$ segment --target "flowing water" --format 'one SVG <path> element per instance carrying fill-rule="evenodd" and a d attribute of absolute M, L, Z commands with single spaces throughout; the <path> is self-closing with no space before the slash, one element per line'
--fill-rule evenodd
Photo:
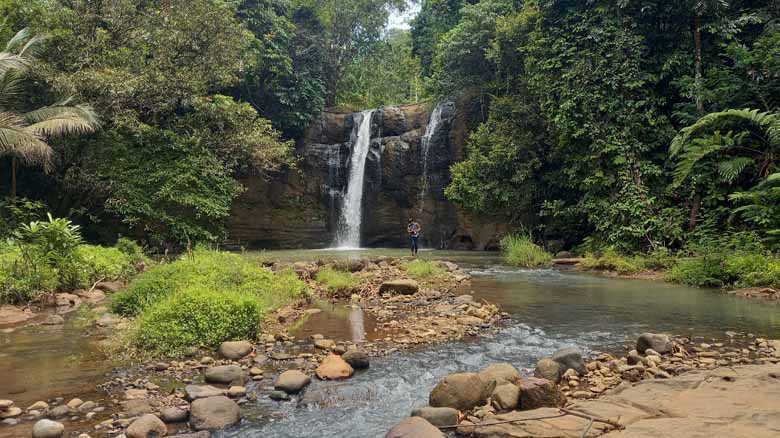
<path fill-rule="evenodd" d="M 429 187 L 428 176 L 428 165 L 431 142 L 442 119 L 443 104 L 438 103 L 431 114 L 425 133 L 421 139 L 422 167 L 423 165 L 422 180 L 422 186 L 420 196 L 420 205 L 419 210 L 422 214 L 424 210 L 424 201 Z"/>
<path fill-rule="evenodd" d="M 771 338 L 780 338 L 780 305 L 721 294 L 716 291 L 697 289 L 651 281 L 615 279 L 549 270 L 523 270 L 504 267 L 494 253 L 425 251 L 423 257 L 457 261 L 474 276 L 471 289 L 476 297 L 499 304 L 511 316 L 500 332 L 462 341 L 423 347 L 372 360 L 371 368 L 344 382 L 320 382 L 315 380 L 302 397 L 310 403 L 299 407 L 298 401 L 274 402 L 264 396 L 268 391 L 261 389 L 259 400 L 245 407 L 246 419 L 237 428 L 213 434 L 214 438 L 276 437 L 281 438 L 333 437 L 381 437 L 393 425 L 407 416 L 412 408 L 426 404 L 428 394 L 438 380 L 450 372 L 475 371 L 493 362 L 509 362 L 529 373 L 537 359 L 565 346 L 576 346 L 586 354 L 600 351 L 619 352 L 643 331 L 655 331 L 730 342 L 725 331 L 748 332 Z M 23 407 L 36 400 L 59 396 L 98 400 L 95 386 L 111 373 L 111 365 L 95 346 L 102 335 L 87 335 L 80 314 L 70 314 L 64 327 L 30 326 L 0 334 L 0 399 L 10 398 Z M 293 330 L 299 339 L 318 332 L 332 339 L 359 342 L 387 336 L 377 329 L 374 319 L 353 306 L 314 303 L 322 312 L 310 316 Z M 404 255 L 402 250 L 327 251 L 274 251 L 247 255 L 262 260 L 305 260 Z M 0 428 L 0 437 L 14 436 L 14 429 Z"/>
<path fill-rule="evenodd" d="M 586 353 L 605 351 L 617 353 L 644 331 L 667 332 L 702 339 L 721 339 L 728 341 L 725 331 L 750 332 L 770 337 L 780 337 L 780 307 L 774 304 L 725 295 L 716 291 L 697 289 L 651 281 L 615 279 L 549 270 L 523 270 L 507 268 L 498 264 L 494 254 L 477 258 L 474 253 L 451 253 L 433 252 L 429 254 L 456 261 L 471 271 L 474 278 L 471 288 L 476 296 L 498 304 L 512 316 L 502 332 L 464 341 L 396 353 L 388 357 L 373 359 L 371 368 L 344 382 L 313 382 L 303 399 L 320 402 L 299 407 L 295 401 L 279 403 L 260 397 L 254 418 L 234 430 L 218 433 L 217 437 L 227 438 L 272 436 L 277 437 L 382 437 L 390 427 L 407 416 L 412 409 L 426 404 L 429 392 L 441 377 L 452 372 L 475 371 L 494 362 L 510 362 L 529 374 L 536 360 L 566 346 L 576 346 Z M 326 330 L 332 338 L 341 333 L 342 339 L 352 340 L 356 331 L 353 326 L 355 318 L 354 310 L 340 310 L 346 316 L 331 318 L 326 325 L 312 324 L 302 335 Z M 337 252 L 311 252 L 315 259 L 339 257 Z M 343 253 L 340 257 L 351 257 L 350 253 Z"/>
<path fill-rule="evenodd" d="M 347 191 L 343 200 L 336 246 L 342 248 L 359 248 L 362 218 L 362 207 L 365 171 L 365 165 L 370 146 L 371 136 L 371 121 L 374 110 L 362 111 L 360 122 L 356 124 L 357 130 L 354 137 L 350 160 Z"/>

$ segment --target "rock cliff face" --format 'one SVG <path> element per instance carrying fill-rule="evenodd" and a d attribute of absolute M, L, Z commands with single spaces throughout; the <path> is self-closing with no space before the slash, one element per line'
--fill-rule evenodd
<path fill-rule="evenodd" d="M 474 122 L 473 112 L 468 105 L 445 103 L 436 112 L 430 103 L 379 108 L 372 113 L 371 140 L 365 171 L 361 236 L 361 245 L 367 247 L 394 247 L 407 245 L 406 222 L 409 217 L 417 218 L 423 224 L 421 243 L 424 248 L 479 249 L 494 248 L 507 227 L 474 220 L 445 199 L 443 191 L 450 182 L 449 167 L 462 157 L 467 133 Z M 339 224 L 340 210 L 349 174 L 349 158 L 355 139 L 356 114 L 325 112 L 311 128 L 305 140 L 298 142 L 297 153 L 301 157 L 297 169 L 266 180 L 253 176 L 242 181 L 247 190 L 235 203 L 229 225 L 230 242 L 253 248 L 323 248 L 333 245 Z M 436 129 L 428 129 L 432 114 L 436 119 Z"/>

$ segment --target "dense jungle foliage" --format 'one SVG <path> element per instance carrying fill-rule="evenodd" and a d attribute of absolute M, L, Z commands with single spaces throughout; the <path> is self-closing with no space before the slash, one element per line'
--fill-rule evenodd
<path fill-rule="evenodd" d="M 697 254 L 753 241 L 747 251 L 769 254 L 776 251 L 780 235 L 780 0 L 662 0 L 116 0 L 0 0 L 1 40 L 8 43 L 0 58 L 0 189 L 8 198 L 0 210 L 9 223 L 24 223 L 46 210 L 81 224 L 88 240 L 112 242 L 121 234 L 158 248 L 181 248 L 196 242 L 221 240 L 233 200 L 243 191 L 238 178 L 250 174 L 269 176 L 296 167 L 293 143 L 325 107 L 363 108 L 422 100 L 473 99 L 482 110 L 483 120 L 470 136 L 465 159 L 452 168 L 453 180 L 446 193 L 452 201 L 478 215 L 517 226 L 551 250 L 566 248 L 586 252 Z M 389 14 L 410 7 L 420 8 L 409 30 L 387 29 Z M 517 241 L 513 247 L 524 253 L 534 242 Z M 39 211 L 26 198 L 45 203 Z"/>

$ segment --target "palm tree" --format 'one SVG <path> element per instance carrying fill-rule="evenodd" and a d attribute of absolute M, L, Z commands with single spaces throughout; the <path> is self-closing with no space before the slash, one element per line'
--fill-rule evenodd
<path fill-rule="evenodd" d="M 35 63 L 37 50 L 44 39 L 39 36 L 32 36 L 28 29 L 22 29 L 6 45 L 5 51 L 0 52 L 0 157 L 11 156 L 11 198 L 16 199 L 16 176 L 18 163 L 41 167 L 48 172 L 52 165 L 53 149 L 47 141 L 52 138 L 60 137 L 71 134 L 81 134 L 94 132 L 100 125 L 94 110 L 89 105 L 71 105 L 71 98 L 65 99 L 57 103 L 26 112 L 17 111 L 24 103 L 24 84 L 25 76 Z"/>

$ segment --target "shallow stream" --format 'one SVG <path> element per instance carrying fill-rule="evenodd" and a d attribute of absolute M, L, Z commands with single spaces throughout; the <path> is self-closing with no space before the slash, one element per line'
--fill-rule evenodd
<path fill-rule="evenodd" d="M 382 437 L 391 426 L 407 416 L 412 409 L 426 404 L 428 394 L 439 378 L 452 372 L 475 371 L 493 362 L 510 362 L 528 373 L 537 359 L 565 346 L 578 346 L 584 353 L 600 351 L 619 352 L 641 332 L 652 331 L 728 341 L 727 331 L 748 332 L 771 338 L 780 338 L 780 308 L 778 304 L 725 295 L 716 291 L 697 289 L 645 280 L 626 280 L 548 270 L 521 270 L 503 267 L 495 254 L 425 251 L 421 257 L 453 260 L 475 276 L 470 289 L 477 298 L 498 304 L 511 316 L 499 333 L 459 342 L 395 353 L 387 357 L 373 359 L 371 368 L 344 382 L 314 382 L 305 393 L 306 407 L 297 400 L 279 403 L 262 396 L 240 427 L 213 435 L 217 438 L 260 437 L 296 438 L 313 437 Z M 0 399 L 10 398 L 23 407 L 36 400 L 63 396 L 94 400 L 100 397 L 94 389 L 111 372 L 111 366 L 95 347 L 101 336 L 86 336 L 79 314 L 71 314 L 63 327 L 28 326 L 0 335 Z M 381 337 L 372 318 L 353 308 L 317 303 L 322 312 L 312 315 L 295 329 L 294 334 L 300 338 L 319 333 L 336 340 L 362 341 Z M 406 255 L 401 251 L 378 250 L 345 252 L 323 251 L 284 251 L 247 254 L 261 260 L 292 260 Z M 4 436 L 10 430 L 0 427 L 0 437 Z"/>

